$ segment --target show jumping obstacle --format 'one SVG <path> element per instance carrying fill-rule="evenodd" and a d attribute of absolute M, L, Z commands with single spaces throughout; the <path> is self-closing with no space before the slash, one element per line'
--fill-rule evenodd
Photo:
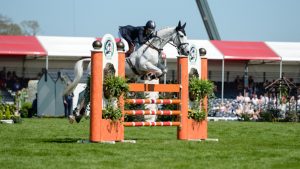
<path fill-rule="evenodd" d="M 118 46 L 111 35 L 105 35 L 102 40 L 102 43 L 98 42 L 93 43 L 94 49 L 91 54 L 92 66 L 91 77 L 91 106 L 90 139 L 91 142 L 124 141 L 124 127 L 153 126 L 177 126 L 177 138 L 181 140 L 203 140 L 207 139 L 207 120 L 198 122 L 188 118 L 189 98 L 188 84 L 189 82 L 189 73 L 191 68 L 199 70 L 202 79 L 207 79 L 207 58 L 202 58 L 198 55 L 192 55 L 188 58 L 187 56 L 181 56 L 177 58 L 178 84 L 141 84 L 135 83 L 129 84 L 129 90 L 133 92 L 150 92 L 154 91 L 159 92 L 174 92 L 178 93 L 178 99 L 128 99 L 124 100 L 122 96 L 118 99 L 121 106 L 123 117 L 121 121 L 113 122 L 110 120 L 102 119 L 102 111 L 106 101 L 103 95 L 103 70 L 106 64 L 113 64 L 116 71 L 117 76 L 125 77 L 125 60 L 124 45 L 118 43 Z M 165 122 L 124 122 L 124 115 L 130 116 L 135 115 L 163 115 L 167 116 L 174 115 L 178 116 L 179 121 Z M 124 110 L 124 103 L 131 104 L 175 104 L 179 105 L 179 110 Z M 207 109 L 207 100 L 205 100 L 205 109 Z M 198 52 L 194 48 L 192 53 Z"/>

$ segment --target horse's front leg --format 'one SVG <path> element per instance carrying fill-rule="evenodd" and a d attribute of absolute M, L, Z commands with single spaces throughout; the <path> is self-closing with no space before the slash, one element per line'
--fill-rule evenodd
<path fill-rule="evenodd" d="M 162 71 L 162 74 L 159 76 L 157 77 L 159 78 L 168 72 L 168 70 L 166 66 L 160 62 L 159 62 L 157 67 Z"/>
<path fill-rule="evenodd" d="M 151 79 L 149 80 L 155 79 L 162 76 L 163 75 L 163 71 L 159 68 L 154 65 L 150 62 L 146 62 L 143 67 L 147 73 L 148 71 L 149 73 L 146 75 L 148 75 L 148 77 Z M 151 74 L 149 76 L 148 74 L 150 73 Z"/>

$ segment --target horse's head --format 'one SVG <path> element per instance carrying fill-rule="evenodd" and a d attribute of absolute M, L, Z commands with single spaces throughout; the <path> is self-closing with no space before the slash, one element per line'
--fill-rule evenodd
<path fill-rule="evenodd" d="M 176 36 L 174 36 L 173 42 L 176 46 L 178 50 L 178 54 L 181 55 L 185 55 L 186 57 L 189 53 L 189 47 L 188 49 L 189 44 L 188 44 L 186 35 L 185 30 L 186 23 L 182 25 L 181 26 L 181 22 L 179 20 L 178 26 L 175 28 L 176 32 Z"/>

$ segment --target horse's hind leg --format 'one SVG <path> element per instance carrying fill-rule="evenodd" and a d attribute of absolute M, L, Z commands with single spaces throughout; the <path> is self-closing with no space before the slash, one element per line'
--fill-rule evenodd
<path fill-rule="evenodd" d="M 81 100 L 79 104 L 78 103 L 76 107 L 73 111 L 73 115 L 70 115 L 69 118 L 69 122 L 72 124 L 75 120 L 78 124 L 79 123 L 83 115 L 81 114 L 85 112 L 84 104 L 84 100 Z"/>
<path fill-rule="evenodd" d="M 78 124 L 85 115 L 86 117 L 86 109 L 88 104 L 85 101 L 85 99 L 81 101 L 79 105 L 77 105 L 77 106 L 73 112 L 73 116 L 69 117 L 69 120 L 71 124 L 72 124 L 75 120 Z"/>
<path fill-rule="evenodd" d="M 69 122 L 72 123 L 73 123 L 75 120 L 78 124 L 82 118 L 85 114 L 86 112 L 86 108 L 88 104 L 88 102 L 86 100 L 85 96 L 87 91 L 86 90 L 86 89 L 80 93 L 79 96 L 77 105 L 73 112 L 73 116 L 69 118 Z"/>
<path fill-rule="evenodd" d="M 84 115 L 85 115 L 86 109 L 87 103 L 86 105 L 85 98 L 83 98 L 83 99 L 80 103 L 79 107 L 75 115 L 75 119 L 77 123 L 79 123 Z"/>

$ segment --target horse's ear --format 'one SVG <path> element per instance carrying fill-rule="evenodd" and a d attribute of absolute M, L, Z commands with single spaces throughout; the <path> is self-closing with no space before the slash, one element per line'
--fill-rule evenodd
<path fill-rule="evenodd" d="M 184 29 L 186 25 L 186 24 L 185 22 L 182 26 L 182 29 Z"/>
<path fill-rule="evenodd" d="M 181 22 L 180 20 L 177 27 L 180 28 L 181 28 Z"/>

